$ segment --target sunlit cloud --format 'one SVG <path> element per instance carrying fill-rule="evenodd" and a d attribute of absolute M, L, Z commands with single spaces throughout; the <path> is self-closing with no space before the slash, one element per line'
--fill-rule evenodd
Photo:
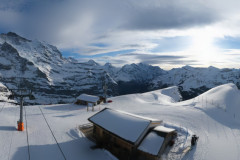
<path fill-rule="evenodd" d="M 57 46 L 63 53 L 64 57 L 75 57 L 81 61 L 90 59 L 94 59 L 100 63 L 111 62 L 118 66 L 128 63 L 136 63 L 143 62 L 154 65 L 158 65 L 167 68 L 186 65 L 199 66 L 207 66 L 211 65 L 223 68 L 226 67 L 234 67 L 239 68 L 239 55 L 239 51 L 237 47 L 240 41 L 240 29 L 239 31 L 240 21 L 239 12 L 240 1 L 232 0 L 210 1 L 194 0 L 196 1 L 186 0 L 179 1 L 171 0 L 154 0 L 150 1 L 140 0 L 126 0 L 118 1 L 104 0 L 100 1 L 96 0 L 56 0 L 52 1 L 38 0 L 0 0 L 1 4 L 0 9 L 0 32 L 14 31 L 26 38 L 43 40 Z M 173 58 L 165 58 L 168 56 Z"/>

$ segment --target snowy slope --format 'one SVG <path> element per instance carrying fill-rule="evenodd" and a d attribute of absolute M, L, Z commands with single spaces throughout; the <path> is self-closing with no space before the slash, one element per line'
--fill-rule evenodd
<path fill-rule="evenodd" d="M 114 102 L 110 106 L 117 109 L 123 109 L 133 113 L 154 118 L 162 119 L 166 123 L 170 123 L 186 129 L 194 134 L 197 134 L 200 138 L 196 149 L 192 150 L 187 156 L 180 155 L 176 158 L 176 156 L 171 155 L 166 159 L 186 159 L 202 159 L 206 160 L 219 159 L 225 160 L 226 159 L 236 160 L 240 159 L 240 152 L 239 154 L 240 146 L 240 116 L 235 115 L 235 117 L 222 109 L 219 109 L 217 104 L 223 103 L 228 104 L 230 108 L 234 108 L 235 113 L 239 113 L 239 106 L 235 105 L 235 102 L 239 100 L 239 92 L 233 84 L 227 84 L 214 89 L 213 88 L 214 92 L 206 93 L 202 95 L 197 98 L 186 101 L 175 103 L 171 103 L 168 101 L 159 101 L 159 99 L 168 99 L 162 96 L 158 96 L 154 102 L 151 97 L 151 103 L 145 103 L 146 100 L 142 101 L 137 101 L 133 98 L 134 96 L 123 96 L 112 98 Z M 213 99 L 215 106 L 208 107 L 210 100 L 207 104 L 205 108 L 206 102 L 204 101 L 205 97 L 210 97 L 210 95 L 215 98 Z M 190 141 L 186 141 L 188 142 L 179 145 L 184 148 L 189 145 Z M 237 95 L 231 98 L 228 96 L 233 94 Z M 140 96 L 134 95 L 139 98 Z M 200 98 L 203 97 L 203 100 Z"/>
<path fill-rule="evenodd" d="M 27 123 L 27 130 L 20 132 L 15 131 L 16 123 L 19 117 L 19 107 L 8 104 L 4 108 L 0 110 L 0 159 L 3 160 L 11 159 L 16 160 L 26 160 L 29 156 L 33 159 L 41 159 L 50 160 L 56 157 L 63 160 L 65 155 L 66 159 L 76 160 L 80 159 L 103 160 L 107 160 L 112 158 L 109 153 L 101 149 L 91 149 L 94 143 L 85 138 L 83 134 L 77 130 L 77 126 L 83 124 L 88 123 L 88 118 L 105 107 L 122 110 L 142 116 L 163 120 L 165 126 L 176 129 L 178 133 L 178 138 L 175 144 L 168 154 L 163 156 L 163 159 L 174 160 L 178 159 L 189 160 L 214 160 L 212 159 L 224 160 L 228 159 L 235 160 L 240 160 L 240 118 L 234 117 L 231 112 L 238 112 L 237 99 L 239 99 L 239 92 L 233 84 L 227 84 L 213 89 L 208 92 L 201 95 L 197 98 L 181 102 L 172 101 L 172 97 L 162 94 L 163 90 L 159 90 L 152 92 L 141 94 L 134 94 L 110 98 L 114 101 L 109 104 L 98 105 L 95 112 L 87 112 L 86 107 L 71 104 L 67 105 L 33 106 L 26 106 L 26 110 L 25 129 Z M 200 137 L 196 147 L 185 155 L 182 151 L 190 145 L 190 138 L 192 134 L 196 134 Z M 226 110 L 221 107 L 217 107 L 219 103 L 226 104 Z M 210 96 L 214 105 L 210 106 Z M 205 97 L 209 98 L 206 106 Z M 168 92 L 172 93 L 173 88 L 170 88 Z M 4 107 L 1 102 L 0 107 Z"/>
<path fill-rule="evenodd" d="M 5 85 L 0 82 L 0 102 L 7 102 L 14 103 L 17 101 L 13 100 L 8 99 L 8 98 L 11 93 Z"/>
<path fill-rule="evenodd" d="M 234 118 L 235 119 L 240 121 L 240 93 L 238 88 L 233 83 L 229 83 L 229 84 L 222 85 L 209 90 L 210 91 L 208 91 L 193 99 L 187 101 L 181 102 L 181 104 L 188 105 L 192 105 L 204 111 L 209 114 L 214 113 L 215 110 L 221 110 L 225 112 L 225 114 L 230 116 Z M 201 107 L 201 108 L 199 107 L 200 105 Z"/>
<path fill-rule="evenodd" d="M 158 88 L 165 85 L 170 86 L 174 85 L 175 86 L 179 86 L 183 95 L 186 99 L 192 98 L 210 89 L 219 85 L 229 83 L 233 83 L 238 86 L 239 89 L 240 85 L 240 70 L 238 69 L 219 69 L 211 66 L 207 68 L 196 68 L 189 66 L 185 66 L 181 68 L 176 68 L 169 71 L 167 73 L 156 78 L 151 82 L 152 84 L 152 88 Z"/>
<path fill-rule="evenodd" d="M 36 97 L 37 97 L 36 101 L 30 103 L 39 103 L 43 104 L 56 103 L 73 102 L 77 96 L 83 93 L 100 95 L 104 93 L 102 87 L 105 83 L 109 86 L 108 91 L 108 95 L 112 95 L 116 94 L 114 90 L 116 83 L 102 67 L 95 62 L 91 60 L 85 63 L 79 63 L 72 58 L 63 58 L 60 52 L 55 46 L 36 40 L 28 40 L 14 33 L 10 32 L 6 34 L 0 34 L 0 72 L 1 82 L 5 84 L 9 88 L 17 88 L 21 85 L 29 88 L 33 90 Z"/>
<path fill-rule="evenodd" d="M 7 101 L 8 96 L 10 93 L 6 86 L 1 83 L 0 84 L 0 101 Z"/>

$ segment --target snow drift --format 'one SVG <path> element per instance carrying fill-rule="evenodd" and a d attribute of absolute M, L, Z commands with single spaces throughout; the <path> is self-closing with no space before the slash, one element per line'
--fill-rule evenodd
<path fill-rule="evenodd" d="M 210 90 L 190 100 L 179 103 L 182 104 L 186 104 L 184 105 L 194 106 L 208 113 L 212 113 L 218 111 L 219 109 L 221 110 L 230 116 L 237 120 L 240 120 L 240 92 L 236 85 L 232 83 L 228 83 L 228 84 L 221 85 Z"/>

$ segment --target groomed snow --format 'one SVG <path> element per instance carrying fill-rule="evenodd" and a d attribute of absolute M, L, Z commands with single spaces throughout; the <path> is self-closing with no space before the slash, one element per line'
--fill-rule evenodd
<path fill-rule="evenodd" d="M 78 125 L 89 123 L 88 118 L 95 114 L 100 110 L 106 107 L 121 110 L 142 116 L 150 117 L 154 119 L 160 119 L 164 121 L 164 127 L 173 128 L 178 132 L 178 136 L 174 145 L 167 154 L 162 157 L 163 160 L 227 160 L 240 160 L 240 124 L 239 107 L 236 103 L 240 100 L 239 91 L 233 84 L 226 84 L 213 89 L 193 99 L 182 102 L 175 102 L 167 101 L 172 98 L 165 95 L 159 94 L 161 90 L 151 92 L 142 94 L 135 94 L 116 97 L 111 98 L 113 103 L 98 105 L 95 112 L 87 112 L 86 106 L 82 106 L 70 104 L 62 105 L 56 105 L 26 106 L 26 119 L 24 118 L 25 127 L 28 131 L 28 141 L 26 129 L 22 132 L 16 131 L 16 123 L 19 118 L 19 106 L 12 105 L 7 103 L 0 103 L 0 160 L 27 160 L 30 152 L 30 159 L 49 160 L 55 159 L 55 157 L 63 157 L 59 148 L 60 147 L 67 160 L 89 160 L 110 160 L 112 156 L 107 152 L 102 149 L 91 149 L 95 144 L 89 140 L 77 129 Z M 185 156 L 182 152 L 185 148 L 191 145 L 191 136 L 193 133 L 200 137 L 196 146 Z M 41 110 L 44 114 L 49 125 L 49 128 L 43 116 Z M 226 104 L 226 107 L 220 107 L 220 104 Z M 53 136 L 54 135 L 59 145 L 58 146 Z"/>
<path fill-rule="evenodd" d="M 90 118 L 89 120 L 96 124 L 113 133 L 123 138 L 124 139 L 134 143 L 135 142 L 137 141 L 144 131 L 149 125 L 151 121 L 146 119 L 140 118 L 136 116 L 130 115 L 125 113 L 110 109 L 106 109 L 91 117 Z"/>
<path fill-rule="evenodd" d="M 152 131 L 153 132 L 151 132 L 145 137 L 143 141 L 138 148 L 139 150 L 149 153 L 153 155 L 158 155 L 158 151 L 159 152 L 162 145 L 164 141 L 164 137 L 159 136 L 157 133 Z"/>

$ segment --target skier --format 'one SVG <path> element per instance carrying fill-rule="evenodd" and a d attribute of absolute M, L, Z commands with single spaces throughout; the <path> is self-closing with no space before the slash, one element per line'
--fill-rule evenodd
<path fill-rule="evenodd" d="M 193 147 L 197 142 L 199 138 L 200 137 L 198 137 L 195 135 L 193 135 L 191 141 L 191 146 Z"/>

